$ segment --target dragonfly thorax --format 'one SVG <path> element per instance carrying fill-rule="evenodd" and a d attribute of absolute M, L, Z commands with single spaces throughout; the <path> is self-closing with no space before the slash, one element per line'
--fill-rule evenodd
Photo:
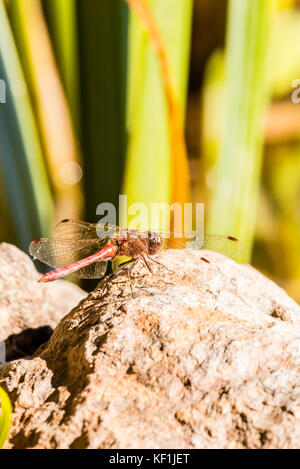
<path fill-rule="evenodd" d="M 118 246 L 118 253 L 117 255 L 130 257 L 135 258 L 142 254 L 154 255 L 159 251 L 162 246 L 163 242 L 162 237 L 158 233 L 150 232 L 133 232 L 133 229 L 130 233 L 130 236 L 117 239 L 115 241 Z"/>

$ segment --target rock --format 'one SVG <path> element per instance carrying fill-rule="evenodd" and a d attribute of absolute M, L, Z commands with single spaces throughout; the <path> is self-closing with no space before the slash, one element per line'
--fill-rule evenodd
<path fill-rule="evenodd" d="M 131 283 L 125 273 L 102 285 L 61 320 L 49 341 L 29 360 L 21 359 L 9 364 L 0 374 L 0 384 L 9 394 L 14 407 L 11 433 L 5 448 L 300 448 L 300 308 L 284 291 L 251 267 L 239 265 L 217 253 L 169 250 L 161 253 L 159 260 L 173 272 L 156 265 L 153 270 L 158 273 L 152 277 L 141 263 L 133 269 Z M 199 260 L 203 255 L 210 260 L 209 264 Z"/>
<path fill-rule="evenodd" d="M 37 281 L 40 276 L 29 256 L 24 253 L 13 245 L 2 243 L 0 249 L 0 341 L 3 341 L 13 334 L 18 334 L 29 329 L 36 329 L 44 326 L 49 326 L 54 329 L 61 318 L 65 315 L 82 299 L 88 294 L 75 285 L 62 280 L 51 284 L 40 284 Z"/>

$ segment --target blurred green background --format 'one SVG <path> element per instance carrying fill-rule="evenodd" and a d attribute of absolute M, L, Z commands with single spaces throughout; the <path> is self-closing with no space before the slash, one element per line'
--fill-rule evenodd
<path fill-rule="evenodd" d="M 0 90 L 6 94 L 6 103 L 0 102 L 0 241 L 12 242 L 27 252 L 30 241 L 36 237 L 50 235 L 55 223 L 64 218 L 73 217 L 97 222 L 96 207 L 101 202 L 113 202 L 117 207 L 119 194 L 128 194 L 128 202 L 174 202 L 174 194 L 191 193 L 192 202 L 204 202 L 207 232 L 233 235 L 242 240 L 245 250 L 239 261 L 251 263 L 286 289 L 300 303 L 300 105 L 292 101 L 293 92 L 300 98 L 294 81 L 300 78 L 300 2 L 295 0 L 138 0 L 128 2 L 131 7 L 147 4 L 163 39 L 172 85 L 185 130 L 190 178 L 189 188 L 183 177 L 174 175 L 176 160 L 170 127 L 170 114 L 161 62 L 142 18 L 129 8 L 124 0 L 0 0 Z"/>

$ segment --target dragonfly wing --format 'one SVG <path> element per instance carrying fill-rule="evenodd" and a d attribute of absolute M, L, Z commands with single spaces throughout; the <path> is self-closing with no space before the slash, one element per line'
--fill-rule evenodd
<path fill-rule="evenodd" d="M 186 248 L 195 249 L 199 249 L 215 251 L 225 255 L 229 257 L 236 257 L 240 255 L 243 249 L 242 243 L 235 238 L 230 236 L 218 235 L 213 235 L 209 234 L 205 235 L 191 235 L 183 236 L 179 237 L 173 234 L 168 238 L 163 238 L 163 248 L 181 249 Z"/>
<path fill-rule="evenodd" d="M 70 219 L 66 219 L 57 224 L 54 233 L 54 237 L 65 239 L 77 239 L 81 240 L 86 239 L 104 239 L 113 237 L 119 230 L 117 226 L 108 224 L 104 224 L 99 222 L 96 224 L 83 222 L 78 220 Z"/>
<path fill-rule="evenodd" d="M 80 269 L 72 274 L 80 278 L 89 279 L 98 279 L 102 278 L 105 274 L 107 269 L 107 261 L 103 261 L 99 262 L 96 262 L 89 265 L 81 269 Z"/>
<path fill-rule="evenodd" d="M 65 239 L 93 239 L 97 238 L 96 229 L 96 225 L 94 224 L 83 222 L 78 220 L 70 219 L 65 219 L 58 223 L 54 231 L 54 237 Z"/>
<path fill-rule="evenodd" d="M 57 268 L 63 267 L 96 253 L 100 250 L 107 244 L 107 240 L 77 240 L 53 238 L 41 238 L 31 243 L 29 249 L 30 254 L 35 258 L 52 267 Z"/>
<path fill-rule="evenodd" d="M 229 257 L 236 257 L 240 255 L 243 249 L 242 243 L 235 238 L 230 236 L 218 235 L 207 235 L 203 236 L 196 236 L 195 239 L 189 240 L 187 243 L 188 247 L 195 249 L 201 249 L 215 251 L 225 255 Z"/>

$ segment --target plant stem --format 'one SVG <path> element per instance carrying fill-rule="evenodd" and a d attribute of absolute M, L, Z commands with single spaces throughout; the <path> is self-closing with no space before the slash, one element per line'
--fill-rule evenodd
<path fill-rule="evenodd" d="M 263 120 L 270 95 L 267 77 L 267 66 L 269 55 L 269 29 L 271 13 L 271 0 L 230 0 L 229 4 L 226 55 L 226 83 L 225 96 L 226 100 L 222 141 L 216 169 L 216 179 L 208 225 L 210 232 L 230 234 L 239 238 L 244 243 L 244 251 L 239 260 L 245 262 L 250 262 L 255 227 L 256 209 L 260 180 L 263 149 Z"/>

